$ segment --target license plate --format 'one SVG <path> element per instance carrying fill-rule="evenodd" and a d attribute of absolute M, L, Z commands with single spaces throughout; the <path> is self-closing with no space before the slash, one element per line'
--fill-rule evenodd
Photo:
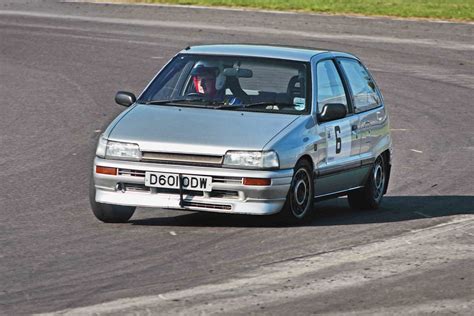
<path fill-rule="evenodd" d="M 145 172 L 145 185 L 149 187 L 153 187 L 175 189 L 180 189 L 180 178 L 179 174 L 160 173 L 154 172 Z M 203 191 L 210 192 L 212 183 L 212 177 L 201 176 L 191 175 L 186 175 L 181 175 L 182 183 L 182 189 L 184 190 Z"/>

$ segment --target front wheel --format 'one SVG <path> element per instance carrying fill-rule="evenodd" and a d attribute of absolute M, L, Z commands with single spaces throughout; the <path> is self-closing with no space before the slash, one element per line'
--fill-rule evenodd
<path fill-rule="evenodd" d="M 295 170 L 285 204 L 281 212 L 281 216 L 287 221 L 294 223 L 302 223 L 306 221 L 310 218 L 314 200 L 314 188 L 312 168 L 310 163 L 306 160 L 302 160 L 295 165 Z"/>
<path fill-rule="evenodd" d="M 385 190 L 387 175 L 387 167 L 384 160 L 383 156 L 379 156 L 375 162 L 365 186 L 361 189 L 348 193 L 348 201 L 351 208 L 356 209 L 376 209 L 380 207 Z"/>
<path fill-rule="evenodd" d="M 96 202 L 95 197 L 95 192 L 96 192 L 94 184 L 93 177 L 91 177 L 89 192 L 90 203 L 92 211 L 96 218 L 103 222 L 108 223 L 124 223 L 128 221 L 132 216 L 136 208 L 134 207 L 106 204 Z"/>

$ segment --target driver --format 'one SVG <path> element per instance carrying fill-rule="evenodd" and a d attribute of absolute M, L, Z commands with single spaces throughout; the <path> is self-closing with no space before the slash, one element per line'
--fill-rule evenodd
<path fill-rule="evenodd" d="M 225 77 L 220 70 L 221 66 L 215 63 L 209 62 L 199 61 L 194 67 L 191 72 L 193 82 L 194 86 L 195 92 L 210 99 L 216 99 L 222 92 L 225 82 Z"/>
<path fill-rule="evenodd" d="M 206 61 L 200 61 L 196 63 L 191 72 L 195 93 L 210 100 L 221 102 L 225 105 L 237 105 L 242 104 L 241 99 L 235 96 L 233 87 L 237 85 L 240 88 L 237 77 L 228 79 L 224 72 L 225 67 L 222 62 Z M 228 87 L 234 95 L 226 96 L 225 87 L 227 82 Z"/>

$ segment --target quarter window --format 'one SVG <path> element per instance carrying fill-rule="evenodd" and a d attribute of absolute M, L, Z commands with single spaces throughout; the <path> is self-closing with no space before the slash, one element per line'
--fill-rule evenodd
<path fill-rule="evenodd" d="M 349 85 L 353 94 L 355 111 L 356 113 L 369 110 L 377 107 L 381 105 L 381 99 L 378 93 L 374 82 L 365 68 L 356 60 L 345 59 L 341 59 L 340 63 L 348 79 Z"/>
<path fill-rule="evenodd" d="M 342 81 L 334 64 L 333 60 L 326 60 L 318 63 L 316 72 L 317 78 L 317 93 L 318 113 L 321 113 L 323 108 L 325 104 L 332 103 L 337 103 L 345 105 L 348 112 L 347 105 L 347 100 Z"/>

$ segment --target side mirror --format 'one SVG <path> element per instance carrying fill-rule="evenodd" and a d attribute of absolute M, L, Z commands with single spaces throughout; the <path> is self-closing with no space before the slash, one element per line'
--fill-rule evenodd
<path fill-rule="evenodd" d="M 136 99 L 135 95 L 133 93 L 122 91 L 118 91 L 115 96 L 115 102 L 120 105 L 127 107 L 128 107 L 134 103 L 135 103 Z"/>
<path fill-rule="evenodd" d="M 321 122 L 325 122 L 343 118 L 347 115 L 347 110 L 345 105 L 336 103 L 331 103 L 324 105 L 322 112 L 318 115 L 318 120 Z"/>

